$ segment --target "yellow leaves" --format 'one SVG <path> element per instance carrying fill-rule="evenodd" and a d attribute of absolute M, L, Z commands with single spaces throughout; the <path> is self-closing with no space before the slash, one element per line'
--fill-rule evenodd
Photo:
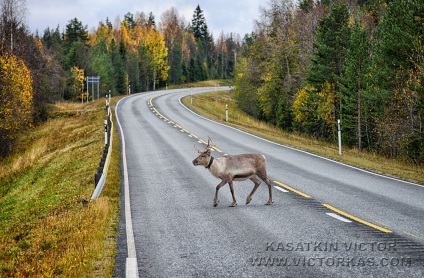
<path fill-rule="evenodd" d="M 299 123 L 304 126 L 308 120 L 308 119 L 312 117 L 311 112 L 312 114 L 313 108 L 313 104 L 310 100 L 311 96 L 310 97 L 311 92 L 315 91 L 315 88 L 310 85 L 306 85 L 306 86 L 300 89 L 295 95 L 295 99 L 293 103 L 293 110 L 294 118 L 295 122 Z"/>
<path fill-rule="evenodd" d="M 1 133 L 0 142 L 3 143 L 13 141 L 21 130 L 32 126 L 32 105 L 33 101 L 32 80 L 31 74 L 24 62 L 15 56 L 9 54 L 0 55 L 0 135 Z"/>
<path fill-rule="evenodd" d="M 294 121 L 305 127 L 310 126 L 319 126 L 321 122 L 324 124 L 325 128 L 328 132 L 333 128 L 336 121 L 335 116 L 335 108 L 336 96 L 334 84 L 330 83 L 327 80 L 323 85 L 321 91 L 317 91 L 313 86 L 307 85 L 298 91 L 295 95 L 295 99 L 293 103 L 293 107 Z"/>
<path fill-rule="evenodd" d="M 165 41 L 163 35 L 159 32 L 154 29 L 148 29 L 146 38 L 144 43 L 149 52 L 153 65 L 154 78 L 158 77 L 163 80 L 166 80 L 168 76 L 169 66 L 167 63 L 166 58 L 168 54 L 168 50 L 165 45 Z"/>
<path fill-rule="evenodd" d="M 110 45 L 111 42 L 113 38 L 112 30 L 107 27 L 103 22 L 100 22 L 96 32 L 93 34 L 89 34 L 89 43 L 92 47 L 93 46 L 101 42 L 102 41 L 104 41 L 106 45 Z"/>
<path fill-rule="evenodd" d="M 78 93 L 82 93 L 84 88 L 84 83 L 85 79 L 84 70 L 79 68 L 76 66 L 75 66 L 71 68 L 71 79 L 70 77 L 71 83 L 71 87 L 74 92 Z"/>
<path fill-rule="evenodd" d="M 335 110 L 335 105 L 336 95 L 334 90 L 335 88 L 334 84 L 332 84 L 327 81 L 324 84 L 323 89 L 318 93 L 319 97 L 318 108 L 318 119 L 323 119 L 326 124 L 330 126 L 334 124 L 336 119 L 334 114 Z"/>
<path fill-rule="evenodd" d="M 148 50 L 149 56 L 149 66 L 155 80 L 158 78 L 165 81 L 168 77 L 168 72 L 170 68 L 167 62 L 168 50 L 165 44 L 165 40 L 163 34 L 151 26 L 140 24 L 136 24 L 130 29 L 125 19 L 121 24 L 119 34 L 115 37 L 116 41 L 125 43 L 127 53 L 134 53 L 139 56 L 139 47 L 144 47 Z M 107 31 L 101 25 L 96 33 L 97 36 L 104 36 L 103 33 Z M 138 56 L 139 60 L 142 60 L 142 57 Z"/>

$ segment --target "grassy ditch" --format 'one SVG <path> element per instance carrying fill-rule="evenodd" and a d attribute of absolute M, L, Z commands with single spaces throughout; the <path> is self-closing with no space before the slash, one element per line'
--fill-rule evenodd
<path fill-rule="evenodd" d="M 114 257 L 116 252 L 115 241 L 118 223 L 120 175 L 119 164 L 119 146 L 116 128 L 114 132 L 112 158 L 106 184 L 101 196 L 86 206 L 82 205 L 82 199 L 89 200 L 94 189 L 94 175 L 103 152 L 104 136 L 103 121 L 106 115 L 104 108 L 104 100 L 86 104 L 70 103 L 57 103 L 47 122 L 26 133 L 19 142 L 15 152 L 10 156 L 0 161 L 0 277 L 109 277 L 113 275 Z"/>
<path fill-rule="evenodd" d="M 185 97 L 182 101 L 186 106 L 190 107 L 198 113 L 220 122 L 225 122 L 225 108 L 227 103 L 229 108 L 229 120 L 226 124 L 270 140 L 336 160 L 347 164 L 370 170 L 375 172 L 397 177 L 406 180 L 424 184 L 424 168 L 404 161 L 393 159 L 389 159 L 383 156 L 343 146 L 343 156 L 338 155 L 338 145 L 323 142 L 311 137 L 306 136 L 302 134 L 285 132 L 281 129 L 257 120 L 238 109 L 235 100 L 233 92 L 229 91 L 216 92 L 193 95 L 192 106 L 190 103 L 190 96 Z"/>
<path fill-rule="evenodd" d="M 177 89 L 186 88 L 205 87 L 224 86 L 232 86 L 233 84 L 233 82 L 231 80 L 227 79 L 222 79 L 218 80 L 211 80 L 201 81 L 194 83 L 186 83 L 178 85 L 170 85 L 169 84 L 168 89 Z M 165 88 L 160 88 L 163 89 Z"/>

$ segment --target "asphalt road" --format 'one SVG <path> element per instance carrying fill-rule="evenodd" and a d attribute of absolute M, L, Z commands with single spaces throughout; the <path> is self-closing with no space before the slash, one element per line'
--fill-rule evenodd
<path fill-rule="evenodd" d="M 115 277 L 123 277 L 127 274 L 137 274 L 141 277 L 424 277 L 424 190 L 422 186 L 370 173 L 313 155 L 279 145 L 211 121 L 199 116 L 182 106 L 179 100 L 182 96 L 207 90 L 203 89 L 157 91 L 130 96 L 121 100 L 116 107 L 121 138 L 122 160 L 123 180 L 121 203 L 121 214 L 115 272 Z M 225 186 L 220 190 L 218 207 L 212 207 L 215 188 L 220 181 L 212 176 L 206 168 L 193 166 L 192 161 L 197 155 L 194 144 L 201 150 L 210 135 L 219 150 L 212 152 L 215 158 L 225 154 L 260 153 L 266 155 L 268 175 L 273 182 L 273 205 L 265 206 L 269 192 L 263 181 L 250 204 L 245 205 L 245 199 L 254 186 L 251 181 L 235 182 L 235 194 L 239 204 L 234 208 L 227 207 L 232 203 L 229 187 Z"/>

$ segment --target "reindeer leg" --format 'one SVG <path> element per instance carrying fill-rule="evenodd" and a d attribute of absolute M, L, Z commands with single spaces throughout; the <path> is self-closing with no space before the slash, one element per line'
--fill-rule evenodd
<path fill-rule="evenodd" d="M 260 182 L 256 176 L 253 176 L 253 177 L 249 179 L 253 181 L 255 185 L 253 189 L 249 195 L 247 196 L 246 200 L 246 204 L 249 204 L 251 202 L 252 198 L 253 195 L 259 186 L 260 184 Z"/>
<path fill-rule="evenodd" d="M 270 182 L 269 178 L 268 178 L 264 179 L 264 180 L 268 187 L 269 191 L 269 199 L 267 203 L 264 205 L 271 205 L 273 203 L 272 198 L 272 189 L 271 180 Z"/>
<path fill-rule="evenodd" d="M 269 191 L 269 197 L 268 202 L 264 205 L 271 205 L 273 203 L 272 198 L 272 186 L 271 182 L 267 176 L 266 170 L 265 169 L 260 171 L 256 174 L 267 184 Z"/>
<path fill-rule="evenodd" d="M 230 207 L 235 207 L 237 204 L 234 193 L 233 182 L 231 181 L 228 182 L 229 185 L 233 200 L 232 205 L 231 203 Z"/>
<path fill-rule="evenodd" d="M 218 197 L 218 193 L 219 189 L 227 183 L 227 181 L 225 180 L 223 180 L 217 185 L 216 190 L 216 191 L 214 199 L 214 207 L 216 207 L 217 206 L 219 202 Z"/>

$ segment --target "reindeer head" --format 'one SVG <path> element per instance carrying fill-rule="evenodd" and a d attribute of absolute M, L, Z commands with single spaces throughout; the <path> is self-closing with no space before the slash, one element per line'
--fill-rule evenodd
<path fill-rule="evenodd" d="M 196 166 L 200 165 L 201 166 L 205 166 L 205 167 L 209 164 L 211 157 L 211 150 L 214 145 L 212 140 L 209 136 L 208 139 L 208 145 L 202 150 L 197 149 L 195 145 L 194 144 L 194 148 L 198 151 L 199 154 L 197 158 L 192 161 L 193 165 Z"/>

